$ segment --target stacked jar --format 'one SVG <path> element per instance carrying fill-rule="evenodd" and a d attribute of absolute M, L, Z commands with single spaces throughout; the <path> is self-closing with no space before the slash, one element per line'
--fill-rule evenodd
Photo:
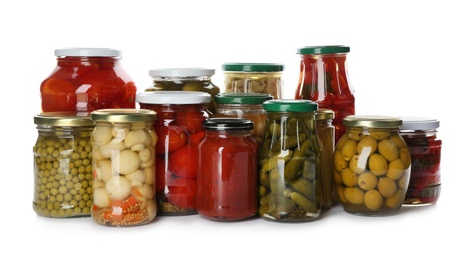
<path fill-rule="evenodd" d="M 54 50 L 57 57 L 57 65 L 51 74 L 42 82 L 40 87 L 41 99 L 41 108 L 43 112 L 60 111 L 81 111 L 90 112 L 97 109 L 112 108 L 135 108 L 135 101 L 136 87 L 130 76 L 126 72 L 121 63 L 121 57 L 122 53 L 120 50 L 104 48 L 70 48 Z"/>
<path fill-rule="evenodd" d="M 101 225 L 121 227 L 140 225 L 151 222 L 157 216 L 157 206 L 155 196 L 156 181 L 155 170 L 155 146 L 157 142 L 157 137 L 153 129 L 153 123 L 156 118 L 156 113 L 150 110 L 138 109 L 102 109 L 91 112 L 91 118 L 95 125 L 91 138 L 93 157 L 92 167 L 93 171 L 93 207 L 91 213 L 94 220 Z"/>
<path fill-rule="evenodd" d="M 204 120 L 214 116 L 208 111 L 207 106 L 211 100 L 211 96 L 205 92 L 188 91 L 158 91 L 150 92 L 138 93 L 136 97 L 137 101 L 142 109 L 149 109 L 155 111 L 158 117 L 154 124 L 154 128 L 158 138 L 156 149 L 157 200 L 159 208 L 159 215 L 185 215 L 197 213 L 196 204 L 196 195 L 199 158 L 198 145 L 203 138 L 205 133 L 202 124 Z"/>
<path fill-rule="evenodd" d="M 40 114 L 34 117 L 34 122 L 37 126 L 38 137 L 33 149 L 34 157 L 34 191 L 33 208 L 36 213 L 41 216 L 56 218 L 81 217 L 91 216 L 92 198 L 92 148 L 90 140 L 93 129 L 93 123 L 87 113 L 79 115 L 75 112 L 49 112 Z"/>
<path fill-rule="evenodd" d="M 404 121 L 399 132 L 407 144 L 410 151 L 412 162 L 411 174 L 407 193 L 403 206 L 423 206 L 435 204 L 440 196 L 441 184 L 441 173 L 440 169 L 442 140 L 437 137 L 437 130 L 441 124 L 437 119 L 422 117 L 400 117 Z"/>
<path fill-rule="evenodd" d="M 216 105 L 214 99 L 215 95 L 220 94 L 220 88 L 212 82 L 212 77 L 215 73 L 215 69 L 205 68 L 161 68 L 157 69 L 149 70 L 149 74 L 153 79 L 153 85 L 145 90 L 146 92 L 153 91 L 195 91 L 204 92 L 210 94 L 211 98 L 208 104 L 207 109 L 212 113 L 216 114 Z"/>
<path fill-rule="evenodd" d="M 375 216 L 392 215 L 398 212 L 402 205 L 407 191 L 411 170 L 411 156 L 407 145 L 399 133 L 399 129 L 402 123 L 401 119 L 395 117 L 372 115 L 345 116 L 343 122 L 347 130 L 336 145 L 333 159 L 335 172 L 334 179 L 340 201 L 345 211 L 356 215 Z"/>
<path fill-rule="evenodd" d="M 273 99 L 272 95 L 257 93 L 224 93 L 216 95 L 215 100 L 217 107 L 217 112 L 216 116 L 221 117 L 235 117 L 248 119 L 254 122 L 254 127 L 251 134 L 260 147 L 261 147 L 265 132 L 265 112 L 263 108 L 263 103 L 268 100 Z"/>
<path fill-rule="evenodd" d="M 270 94 L 274 99 L 278 99 L 282 98 L 282 89 L 283 81 L 282 76 L 284 68 L 284 64 L 274 63 L 225 63 L 221 66 L 224 72 L 224 92 L 229 93 L 255 93 Z"/>

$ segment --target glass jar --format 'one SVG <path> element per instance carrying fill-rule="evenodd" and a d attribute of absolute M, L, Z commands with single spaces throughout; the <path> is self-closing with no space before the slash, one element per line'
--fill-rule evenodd
<path fill-rule="evenodd" d="M 224 72 L 224 89 L 226 93 L 257 93 L 270 94 L 275 99 L 280 99 L 282 96 L 283 75 L 284 65 L 276 63 L 225 63 L 221 66 Z"/>
<path fill-rule="evenodd" d="M 401 119 L 395 117 L 372 115 L 345 116 L 343 123 L 347 131 L 337 143 L 334 154 L 334 179 L 340 201 L 345 211 L 356 215 L 371 216 L 393 215 L 397 213 L 401 207 L 405 197 L 411 172 L 411 156 L 407 145 L 399 133 L 399 129 L 402 123 Z"/>
<path fill-rule="evenodd" d="M 120 227 L 142 225 L 150 222 L 156 217 L 157 209 L 155 194 L 156 183 L 155 168 L 155 146 L 157 142 L 157 137 L 153 129 L 153 123 L 156 118 L 156 113 L 150 110 L 138 109 L 102 109 L 91 112 L 91 118 L 95 125 L 91 138 L 93 157 L 92 165 L 93 169 L 93 207 L 91 213 L 92 217 L 97 223 L 108 226 L 116 226 Z"/>
<path fill-rule="evenodd" d="M 211 99 L 206 108 L 212 113 L 216 114 L 216 105 L 214 99 L 215 95 L 220 94 L 220 89 L 212 81 L 212 77 L 215 73 L 215 69 L 203 68 L 161 68 L 157 69 L 149 70 L 149 74 L 153 79 L 153 85 L 145 90 L 146 91 L 196 91 L 205 92 L 211 95 Z"/>
<path fill-rule="evenodd" d="M 214 116 L 207 110 L 207 105 L 211 100 L 211 96 L 205 92 L 183 91 L 158 91 L 154 92 L 137 93 L 136 98 L 141 108 L 153 110 L 157 113 L 158 117 L 154 124 L 154 128 L 158 137 L 158 141 L 156 147 L 156 164 L 157 188 L 156 190 L 159 215 L 183 215 L 196 214 L 196 193 L 198 170 L 198 145 L 200 141 L 204 136 L 204 132 L 202 125 L 204 120 Z"/>
<path fill-rule="evenodd" d="M 94 127 L 88 113 L 79 114 L 75 112 L 49 112 L 39 114 L 34 117 L 34 122 L 37 126 L 38 138 L 33 148 L 34 160 L 34 188 L 33 209 L 40 216 L 56 218 L 87 217 L 91 215 L 92 199 L 92 149 L 90 138 Z"/>
<path fill-rule="evenodd" d="M 257 153 L 258 147 L 251 135 L 251 131 L 253 128 L 253 121 L 239 118 L 211 118 L 204 121 L 203 126 L 206 133 L 199 145 L 200 159 L 199 169 L 203 169 L 199 172 L 198 180 L 197 195 L 197 208 L 200 215 L 208 219 L 216 221 L 237 221 L 253 217 L 257 215 L 257 185 L 258 181 L 257 168 Z"/>
<path fill-rule="evenodd" d="M 135 100 L 136 88 L 135 84 L 123 68 L 121 64 L 121 51 L 113 49 L 101 48 L 71 48 L 67 49 L 58 49 L 54 51 L 57 58 L 57 65 L 51 74 L 42 82 L 40 87 L 41 99 L 41 108 L 43 112 L 62 111 L 81 111 L 90 112 L 97 109 L 110 108 L 135 108 Z"/>
<path fill-rule="evenodd" d="M 259 154 L 260 169 L 259 176 L 260 183 L 259 188 L 259 215 L 262 219 L 280 222 L 303 222 L 315 220 L 320 216 L 321 209 L 319 170 L 321 158 L 319 143 L 316 131 L 315 114 L 318 107 L 317 103 L 306 100 L 293 100 L 276 99 L 265 101 L 263 105 L 266 112 L 266 129 L 265 138 Z"/>
<path fill-rule="evenodd" d="M 320 142 L 321 158 L 321 165 L 319 173 L 319 177 L 321 181 L 321 197 L 322 201 L 321 206 L 323 210 L 330 209 L 334 205 L 338 203 L 338 200 L 334 186 L 333 177 L 333 154 L 335 146 L 335 129 L 332 123 L 334 116 L 334 111 L 327 109 L 318 109 L 315 117 L 316 119 L 316 129 L 318 138 Z"/>
<path fill-rule="evenodd" d="M 273 99 L 272 95 L 257 93 L 223 93 L 216 95 L 215 100 L 217 107 L 217 112 L 216 116 L 221 117 L 235 117 L 247 119 L 253 121 L 254 125 L 251 135 L 260 147 L 264 138 L 265 130 L 265 112 L 262 104 L 267 100 Z"/>
<path fill-rule="evenodd" d="M 324 108 L 333 110 L 335 114 L 333 124 L 335 128 L 335 141 L 337 142 L 345 132 L 345 128 L 343 124 L 343 120 L 346 116 L 355 114 L 355 102 L 354 91 L 349 82 L 346 62 L 347 54 L 350 50 L 350 47 L 339 45 L 332 45 L 328 46 L 309 46 L 300 48 L 296 51 L 300 56 L 300 72 L 297 89 L 296 88 L 295 99 L 304 99 L 316 101 L 319 105 L 319 108 Z"/>
<path fill-rule="evenodd" d="M 441 123 L 436 119 L 421 117 L 401 117 L 403 122 L 399 132 L 407 144 L 410 151 L 412 162 L 411 172 L 408 189 L 403 206 L 425 206 L 435 204 L 440 196 L 441 186 L 441 168 L 440 170 L 442 141 L 437 136 L 437 130 Z"/>

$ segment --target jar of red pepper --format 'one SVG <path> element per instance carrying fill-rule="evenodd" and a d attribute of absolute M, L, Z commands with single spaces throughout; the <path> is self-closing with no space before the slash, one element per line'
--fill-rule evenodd
<path fill-rule="evenodd" d="M 135 84 L 122 66 L 121 59 L 122 54 L 120 50 L 104 48 L 69 48 L 54 50 L 57 57 L 57 65 L 51 74 L 42 82 L 40 87 L 41 101 L 41 108 L 43 112 L 66 111 L 79 111 L 92 112 L 93 110 L 107 108 L 135 108 L 135 100 L 136 88 Z"/>
<path fill-rule="evenodd" d="M 345 132 L 345 128 L 343 125 L 343 120 L 346 116 L 355 114 L 355 102 L 354 91 L 349 82 L 346 63 L 347 55 L 351 49 L 347 46 L 339 45 L 331 45 L 327 46 L 308 46 L 297 49 L 297 53 L 301 55 L 299 81 L 295 95 L 295 99 L 304 99 L 316 101 L 320 108 L 332 109 L 335 113 L 335 117 L 333 121 L 335 128 L 335 142 L 337 142 Z"/>
<path fill-rule="evenodd" d="M 237 221 L 253 217 L 257 214 L 257 207 L 258 203 L 257 198 L 258 194 L 257 187 L 258 183 L 257 166 L 257 151 L 258 147 L 251 134 L 253 127 L 253 121 L 240 118 L 211 118 L 204 121 L 203 126 L 206 132 L 205 136 L 202 140 L 199 145 L 200 158 L 197 193 L 197 209 L 199 214 L 204 217 L 216 221 Z"/>
<path fill-rule="evenodd" d="M 198 145 L 200 141 L 204 136 L 204 131 L 202 128 L 202 121 L 213 116 L 207 109 L 207 105 L 211 101 L 211 97 L 208 93 L 191 91 L 152 91 L 137 94 L 136 99 L 141 108 L 153 110 L 157 113 L 158 117 L 154 124 L 154 128 L 159 140 L 156 145 L 156 173 L 157 185 L 156 192 L 159 215 L 181 215 L 196 214 L 196 192 L 198 169 Z"/>
<path fill-rule="evenodd" d="M 403 121 L 402 125 L 400 129 L 400 134 L 408 145 L 412 160 L 411 175 L 407 192 L 403 206 L 423 206 L 435 204 L 439 198 L 441 187 L 441 177 L 440 173 L 441 153 L 442 142 L 437 136 L 437 130 L 440 125 L 439 121 L 435 119 L 422 117 L 401 117 Z"/>

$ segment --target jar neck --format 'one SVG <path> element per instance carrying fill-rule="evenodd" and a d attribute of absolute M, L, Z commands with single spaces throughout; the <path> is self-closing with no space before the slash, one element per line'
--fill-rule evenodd
<path fill-rule="evenodd" d="M 244 137 L 251 136 L 251 130 L 237 130 L 233 129 L 223 130 L 213 130 L 205 129 L 205 133 L 207 136 L 225 138 L 240 138 Z"/>
<path fill-rule="evenodd" d="M 400 134 L 404 137 L 413 138 L 426 138 L 424 137 L 432 138 L 436 138 L 437 130 L 435 129 L 430 129 L 428 130 L 400 130 Z"/>
<path fill-rule="evenodd" d="M 207 76 L 203 75 L 205 76 L 185 76 L 181 77 L 181 76 L 176 77 L 160 76 L 153 76 L 154 83 L 155 82 L 178 82 L 197 81 L 206 81 L 210 82 L 211 80 L 211 76 Z"/>

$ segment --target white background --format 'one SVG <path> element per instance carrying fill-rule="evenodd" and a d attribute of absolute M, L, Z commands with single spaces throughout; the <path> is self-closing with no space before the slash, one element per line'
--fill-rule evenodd
<path fill-rule="evenodd" d="M 211 259 L 313 259 L 317 257 L 381 259 L 436 259 L 447 255 L 464 260 L 464 189 L 466 181 L 464 169 L 464 121 L 465 37 L 466 15 L 460 1 L 313 1 L 242 1 L 96 1 L 24 1 L 3 1 L 0 5 L 0 59 L 2 128 L 0 201 L 0 259 L 23 259 L 29 255 L 41 259 L 124 259 L 157 259 L 161 257 L 178 259 L 192 257 Z M 157 67 L 207 66 L 217 69 L 213 81 L 223 89 L 221 64 L 225 62 L 276 62 L 285 64 L 284 83 L 284 98 L 293 98 L 299 72 L 299 59 L 295 49 L 305 45 L 327 45 L 342 44 L 352 47 L 347 59 L 350 82 L 355 90 L 357 114 L 405 115 L 429 116 L 440 120 L 439 137 L 443 140 L 442 169 L 442 190 L 437 206 L 401 210 L 398 215 L 387 217 L 364 217 L 349 215 L 337 206 L 316 222 L 292 224 L 276 223 L 258 219 L 233 223 L 218 223 L 204 219 L 197 215 L 184 217 L 159 217 L 152 223 L 140 227 L 116 228 L 100 226 L 90 218 L 74 219 L 48 219 L 37 216 L 32 208 L 33 188 L 33 169 L 32 150 L 37 134 L 32 118 L 40 111 L 39 85 L 55 66 L 54 49 L 66 47 L 107 47 L 121 49 L 123 53 L 122 63 L 141 91 L 152 83 L 147 70 Z"/>

